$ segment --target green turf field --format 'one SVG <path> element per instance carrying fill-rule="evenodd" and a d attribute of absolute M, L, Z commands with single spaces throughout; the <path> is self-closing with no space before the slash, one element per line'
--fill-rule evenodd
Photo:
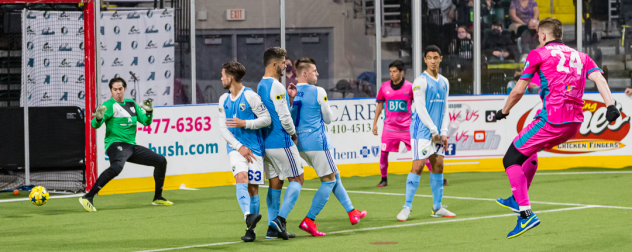
<path fill-rule="evenodd" d="M 556 171 L 542 171 L 536 175 L 530 191 L 532 206 L 541 221 L 540 225 L 517 238 L 509 240 L 504 237 L 516 224 L 516 215 L 496 204 L 494 198 L 510 196 L 509 183 L 504 173 L 453 173 L 444 175 L 450 182 L 445 188 L 443 204 L 457 214 L 456 218 L 430 218 L 431 202 L 428 173 L 424 172 L 410 219 L 406 222 L 398 222 L 395 217 L 401 209 L 405 198 L 405 175 L 390 175 L 388 188 L 376 188 L 379 176 L 342 178 L 356 209 L 368 210 L 368 216 L 357 225 L 351 226 L 343 208 L 332 194 L 328 203 L 316 220 L 326 237 L 311 237 L 297 227 L 308 211 L 313 196 L 320 183 L 316 180 L 308 180 L 295 207 L 288 217 L 288 230 L 299 237 L 289 240 L 265 240 L 267 217 L 265 200 L 266 188 L 260 189 L 262 220 L 257 229 L 257 242 L 244 244 L 240 239 L 245 230 L 242 214 L 236 201 L 234 186 L 168 191 L 164 194 L 175 206 L 151 206 L 152 193 L 143 193 L 97 196 L 94 203 L 99 212 L 89 213 L 84 211 L 76 198 L 51 198 L 45 206 L 37 207 L 27 201 L 5 202 L 25 195 L 15 196 L 11 193 L 0 193 L 0 251 L 133 251 L 178 248 L 187 251 L 407 251 L 431 249 L 435 251 L 632 251 L 632 194 L 632 166 L 625 169 L 606 169 L 584 168 Z"/>

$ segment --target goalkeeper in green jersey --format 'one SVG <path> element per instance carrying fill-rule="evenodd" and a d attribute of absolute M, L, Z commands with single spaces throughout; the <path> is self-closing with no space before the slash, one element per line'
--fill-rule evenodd
<path fill-rule="evenodd" d="M 106 128 L 105 145 L 106 152 L 109 157 L 110 167 L 103 172 L 98 178 L 90 191 L 82 197 L 78 199 L 87 212 L 97 211 L 93 203 L 93 197 L 111 180 L 119 174 L 127 161 L 138 164 L 152 166 L 154 167 L 155 194 L 152 205 L 173 205 L 173 202 L 167 200 L 162 196 L 163 186 L 165 178 L 167 162 L 165 157 L 154 152 L 143 146 L 137 145 L 135 141 L 137 122 L 147 126 L 151 124 L 153 115 L 153 105 L 151 99 L 143 101 L 139 106 L 133 99 L 124 99 L 124 95 L 127 85 L 124 79 L 120 78 L 112 78 L 109 83 L 109 87 L 112 94 L 112 98 L 104 102 L 96 111 L 91 122 L 92 127 L 96 129 L 105 124 Z"/>

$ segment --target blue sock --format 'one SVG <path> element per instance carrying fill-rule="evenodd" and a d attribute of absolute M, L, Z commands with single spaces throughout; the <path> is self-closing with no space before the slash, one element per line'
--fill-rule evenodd
<path fill-rule="evenodd" d="M 433 197 L 433 210 L 435 209 L 439 209 L 441 206 L 442 199 L 443 193 L 443 174 L 435 174 L 431 173 L 430 176 L 430 186 L 432 191 Z"/>
<path fill-rule="evenodd" d="M 345 188 L 342 184 L 340 176 L 340 172 L 335 175 L 336 179 L 336 183 L 333 189 L 333 192 L 336 197 L 345 209 L 347 213 L 353 210 L 354 210 L 354 208 Z"/>
<path fill-rule="evenodd" d="M 420 175 L 415 174 L 413 173 L 409 173 L 406 184 L 406 201 L 404 206 L 409 208 L 412 209 L 412 202 L 415 194 L 420 182 Z"/>
<path fill-rule="evenodd" d="M 278 216 L 285 218 L 289 215 L 289 213 L 293 208 L 300 194 L 300 193 L 302 186 L 299 182 L 291 181 L 288 187 L 287 187 L 283 202 L 280 210 Z"/>
<path fill-rule="evenodd" d="M 322 210 L 329 199 L 329 195 L 330 195 L 337 181 L 330 181 L 328 182 L 321 182 L 321 185 L 317 191 L 313 199 L 312 204 L 308 213 L 307 217 L 314 220 L 321 210 Z"/>
<path fill-rule="evenodd" d="M 254 214 L 258 214 L 260 210 L 260 206 L 259 195 L 255 195 L 255 196 L 250 197 L 250 212 Z"/>
<path fill-rule="evenodd" d="M 250 211 L 250 197 L 248 192 L 248 188 L 247 184 L 243 183 L 237 183 L 236 186 L 236 196 L 241 209 L 244 215 Z"/>
<path fill-rule="evenodd" d="M 281 199 L 281 189 L 275 189 L 269 188 L 266 200 L 268 211 L 268 226 L 272 225 L 272 221 L 277 217 L 279 212 Z"/>

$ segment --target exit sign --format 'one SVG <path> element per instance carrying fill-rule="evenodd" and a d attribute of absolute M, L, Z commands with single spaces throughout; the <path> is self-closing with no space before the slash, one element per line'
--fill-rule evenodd
<path fill-rule="evenodd" d="M 231 21 L 238 20 L 245 20 L 245 9 L 228 9 L 227 12 L 227 20 Z"/>

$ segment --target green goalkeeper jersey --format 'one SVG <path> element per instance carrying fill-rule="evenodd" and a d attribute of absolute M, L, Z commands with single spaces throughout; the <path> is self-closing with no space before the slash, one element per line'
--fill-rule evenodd
<path fill-rule="evenodd" d="M 131 144 L 136 144 L 135 140 L 138 122 L 146 126 L 151 124 L 153 115 L 151 112 L 147 112 L 143 109 L 132 99 L 124 99 L 124 103 L 119 103 L 112 98 L 102 103 L 107 109 L 102 120 L 97 121 L 96 117 L 92 119 L 91 124 L 93 128 L 98 129 L 102 124 L 106 124 L 105 149 L 107 151 L 110 145 L 115 142 L 121 142 Z"/>

